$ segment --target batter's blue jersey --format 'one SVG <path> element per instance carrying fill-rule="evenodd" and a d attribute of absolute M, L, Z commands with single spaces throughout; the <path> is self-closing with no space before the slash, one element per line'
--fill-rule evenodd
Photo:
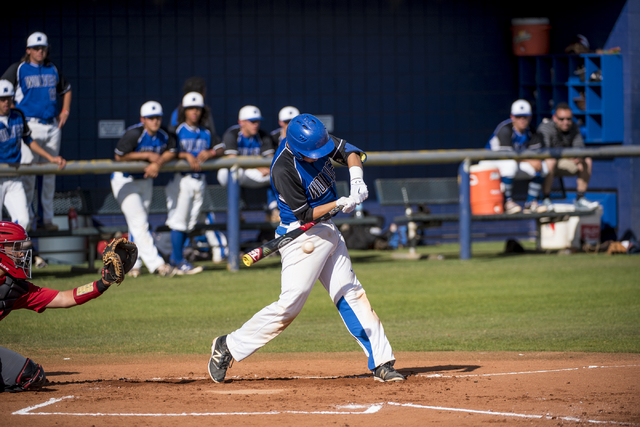
<path fill-rule="evenodd" d="M 348 156 L 352 153 L 358 153 L 363 161 L 367 158 L 363 151 L 341 139 L 330 135 L 335 147 L 330 154 L 310 163 L 296 157 L 288 147 L 285 138 L 278 148 L 271 166 L 271 184 L 277 198 L 281 221 L 285 225 L 298 221 L 305 224 L 313 219 L 313 208 L 337 200 L 337 191 L 335 183 L 335 171 L 331 160 L 346 166 Z M 282 235 L 286 230 L 281 227 L 276 231 Z"/>
<path fill-rule="evenodd" d="M 27 144 L 32 143 L 31 132 L 21 111 L 12 108 L 7 116 L 0 116 L 0 163 L 20 163 L 21 159 L 21 139 Z"/>
<path fill-rule="evenodd" d="M 51 63 L 39 65 L 23 62 L 14 64 L 6 71 L 2 78 L 10 81 L 15 86 L 15 105 L 23 112 L 26 117 L 30 117 L 39 118 L 45 120 L 50 120 L 56 117 L 57 113 L 57 95 L 61 95 L 71 90 L 71 86 L 64 78 L 58 70 L 56 66 Z"/>

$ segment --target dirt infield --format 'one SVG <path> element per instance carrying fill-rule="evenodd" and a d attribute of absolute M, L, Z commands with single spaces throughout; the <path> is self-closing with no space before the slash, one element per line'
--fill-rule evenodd
<path fill-rule="evenodd" d="M 174 426 L 212 424 L 270 426 L 274 425 L 337 426 L 419 425 L 434 424 L 466 426 L 494 423 L 510 425 L 640 425 L 640 354 L 544 353 L 407 352 L 397 354 L 396 368 L 409 378 L 400 383 L 375 383 L 366 368 L 366 359 L 359 353 L 257 354 L 231 368 L 224 384 L 214 384 L 206 374 L 208 356 L 82 357 L 39 359 L 48 374 L 49 384 L 39 392 L 0 395 L 0 417 L 3 426 L 58 425 L 72 426 L 105 425 Z"/>

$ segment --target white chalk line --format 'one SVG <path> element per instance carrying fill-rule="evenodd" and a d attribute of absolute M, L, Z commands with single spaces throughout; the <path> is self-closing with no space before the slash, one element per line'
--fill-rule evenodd
<path fill-rule="evenodd" d="M 479 374 L 457 375 L 429 374 L 426 375 L 422 374 L 415 374 L 418 376 L 433 378 L 453 378 L 476 377 L 498 376 L 513 375 L 529 374 L 546 373 L 554 372 L 571 371 L 575 371 L 585 369 L 593 369 L 616 368 L 638 367 L 639 365 L 621 365 L 617 366 L 591 366 L 572 368 L 555 369 L 549 370 L 527 371 L 516 372 L 494 373 Z"/>
<path fill-rule="evenodd" d="M 95 417 L 104 416 L 156 417 L 214 416 L 247 416 L 292 414 L 315 415 L 361 415 L 374 414 L 380 411 L 385 404 L 381 403 L 365 405 L 354 404 L 339 406 L 337 408 L 352 409 L 366 409 L 362 411 L 280 411 L 258 412 L 227 412 L 205 413 L 79 413 L 57 412 L 33 412 L 34 410 L 48 406 L 66 399 L 71 399 L 76 396 L 71 395 L 60 398 L 53 398 L 43 403 L 25 408 L 15 412 L 11 415 L 36 415 L 45 416 L 49 415 L 80 416 L 91 416 Z M 520 418 L 558 420 L 577 422 L 584 422 L 596 424 L 629 425 L 637 425 L 632 423 L 609 421 L 589 420 L 573 417 L 552 416 L 548 414 L 544 415 L 523 414 L 503 412 L 486 411 L 471 409 L 421 405 L 408 403 L 387 402 L 386 405 L 405 407 L 417 409 L 427 409 L 443 411 L 471 413 L 477 414 Z"/>
<path fill-rule="evenodd" d="M 80 413 L 58 412 L 31 412 L 36 409 L 51 405 L 66 399 L 74 398 L 75 396 L 71 395 L 60 398 L 54 398 L 41 404 L 22 409 L 11 414 L 14 415 L 42 415 L 89 416 L 97 417 L 100 416 L 119 416 L 142 417 L 174 417 L 197 416 L 245 416 L 268 415 L 291 414 L 320 415 L 355 415 L 372 414 L 378 412 L 384 404 L 357 405 L 352 405 L 338 406 L 347 409 L 364 409 L 364 411 L 279 411 L 257 412 L 225 412 L 203 413 Z"/>
<path fill-rule="evenodd" d="M 502 412 L 487 411 L 457 408 L 432 406 L 420 405 L 408 403 L 403 404 L 392 402 L 386 402 L 389 405 L 425 409 L 431 409 L 435 410 L 459 412 L 471 413 L 489 415 L 493 415 L 511 417 L 556 420 L 579 422 L 584 422 L 598 424 L 631 425 L 636 425 L 632 423 L 609 421 L 587 420 L 574 417 L 553 416 L 548 414 L 544 415 L 520 414 L 516 413 Z"/>

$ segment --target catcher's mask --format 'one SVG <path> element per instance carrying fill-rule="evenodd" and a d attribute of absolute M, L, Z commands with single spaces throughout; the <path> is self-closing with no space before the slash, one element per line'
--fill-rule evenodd
<path fill-rule="evenodd" d="M 31 279 L 32 254 L 31 241 L 23 227 L 15 223 L 3 221 L 0 221 L 0 267 L 7 273 L 14 278 L 27 279 Z"/>

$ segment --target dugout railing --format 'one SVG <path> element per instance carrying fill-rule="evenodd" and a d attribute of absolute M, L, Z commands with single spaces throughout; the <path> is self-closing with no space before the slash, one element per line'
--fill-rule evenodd
<path fill-rule="evenodd" d="M 504 152 L 479 149 L 469 150 L 452 150 L 381 152 L 368 153 L 367 165 L 384 166 L 460 163 L 458 175 L 460 180 L 459 193 L 459 225 L 460 259 L 471 259 L 471 226 L 472 218 L 470 204 L 469 169 L 472 161 L 508 159 L 522 160 L 530 159 L 588 157 L 595 158 L 640 157 L 640 145 L 620 145 L 599 147 L 533 150 L 526 150 L 519 152 Z M 209 160 L 202 165 L 202 170 L 216 170 L 222 168 L 229 168 L 231 173 L 227 189 L 227 236 L 229 247 L 228 270 L 239 271 L 240 257 L 240 188 L 237 178 L 237 168 L 265 167 L 270 165 L 270 159 L 255 157 L 240 156 L 235 158 L 225 158 Z M 69 161 L 64 169 L 58 170 L 55 164 L 0 164 L 0 176 L 56 174 L 65 175 L 88 174 L 104 174 L 116 171 L 133 172 L 142 172 L 146 166 L 146 162 L 116 162 L 109 160 L 95 160 L 91 161 Z M 189 165 L 184 159 L 163 164 L 162 172 L 189 171 Z"/>

